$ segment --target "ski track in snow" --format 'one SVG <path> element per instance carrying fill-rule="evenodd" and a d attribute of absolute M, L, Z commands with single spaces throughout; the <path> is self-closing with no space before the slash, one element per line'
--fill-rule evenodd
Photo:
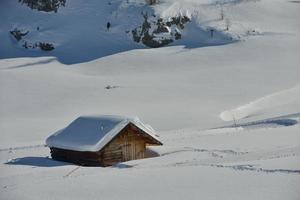
<path fill-rule="evenodd" d="M 172 163 L 165 166 L 166 167 L 172 167 L 195 166 L 201 166 L 222 167 L 237 170 L 241 170 L 261 172 L 271 173 L 275 172 L 282 173 L 293 173 L 300 174 L 300 170 L 296 169 L 270 169 L 256 168 L 252 166 L 248 165 L 225 165 L 225 163 L 229 163 L 246 162 L 261 160 L 275 159 L 294 156 L 300 156 L 300 146 L 297 147 L 280 149 L 271 151 L 270 150 L 261 152 L 239 152 L 224 150 L 217 150 L 217 152 L 235 152 L 236 155 L 229 155 L 229 156 L 213 158 L 196 160 L 189 160 Z M 200 152 L 211 152 L 206 150 L 204 151 L 197 151 Z M 181 151 L 173 152 L 174 153 L 178 153 Z M 169 154 L 164 154 L 167 155 Z"/>
<path fill-rule="evenodd" d="M 35 145 L 31 145 L 25 146 L 14 147 L 4 148 L 0 149 L 0 152 L 11 151 L 22 150 L 29 149 L 33 149 L 46 147 L 46 145 L 44 144 L 39 144 Z"/>
<path fill-rule="evenodd" d="M 299 174 L 300 170 L 296 169 L 272 169 L 258 168 L 251 165 L 244 164 L 242 165 L 230 165 L 224 163 L 250 162 L 250 161 L 265 160 L 296 156 L 300 156 L 300 146 L 295 147 L 285 148 L 253 152 L 244 152 L 236 151 L 228 149 L 205 149 L 190 147 L 185 147 L 181 149 L 166 152 L 159 155 L 161 156 L 153 159 L 166 159 L 168 162 L 168 157 L 173 154 L 190 153 L 194 155 L 192 159 L 184 160 L 184 156 L 178 156 L 176 160 L 172 162 L 166 164 L 162 164 L 148 163 L 147 160 L 148 159 L 144 160 L 131 161 L 118 164 L 121 166 L 128 166 L 124 167 L 112 166 L 112 168 L 132 168 L 136 169 L 153 168 L 177 167 L 196 166 L 208 166 L 212 167 L 225 168 L 242 171 L 251 171 L 271 173 L 284 173 Z M 29 145 L 27 146 L 10 148 L 6 149 L 1 149 L 1 151 L 7 151 L 12 149 L 21 151 L 24 150 L 33 150 L 36 148 L 46 148 L 46 145 Z M 2 164 L 14 165 L 15 160 L 16 162 L 21 158 L 16 158 Z M 210 158 L 202 158 L 197 156 L 197 154 L 205 153 L 209 155 Z M 60 162 L 49 159 L 48 162 Z M 65 165 L 62 161 L 61 167 Z M 146 160 L 146 164 L 142 162 Z M 138 162 L 138 165 L 133 163 Z"/>
<path fill-rule="evenodd" d="M 205 152 L 217 157 L 219 156 L 218 153 L 224 153 L 230 155 L 237 155 L 246 154 L 249 152 L 239 152 L 231 150 L 223 150 L 211 149 L 213 150 L 206 149 L 202 149 L 190 147 L 186 147 L 183 149 L 177 150 L 164 153 L 160 154 L 160 156 L 164 156 L 172 154 L 174 154 L 182 152 Z"/>
<path fill-rule="evenodd" d="M 211 165 L 209 166 L 216 167 L 227 168 L 235 170 L 244 171 L 244 170 L 249 171 L 261 172 L 268 173 L 279 173 L 296 174 L 300 174 L 300 170 L 282 169 L 271 169 L 257 168 L 252 165 Z"/>

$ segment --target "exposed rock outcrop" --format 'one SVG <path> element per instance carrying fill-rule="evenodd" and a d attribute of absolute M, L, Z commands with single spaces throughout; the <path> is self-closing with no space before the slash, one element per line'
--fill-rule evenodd
<path fill-rule="evenodd" d="M 54 45 L 50 43 L 40 42 L 38 46 L 39 46 L 41 50 L 48 51 L 50 51 L 54 49 Z"/>
<path fill-rule="evenodd" d="M 144 20 L 142 25 L 132 30 L 132 36 L 134 41 L 138 43 L 142 43 L 146 46 L 153 48 L 157 48 L 160 47 L 165 46 L 171 43 L 175 40 L 178 40 L 182 38 L 182 34 L 181 32 L 184 28 L 186 23 L 190 22 L 191 20 L 189 17 L 180 15 L 175 17 L 173 17 L 168 20 L 164 20 L 161 18 L 156 19 L 155 17 L 151 19 L 149 19 L 148 14 L 142 13 Z"/>
<path fill-rule="evenodd" d="M 19 0 L 19 2 L 26 5 L 32 9 L 35 9 L 39 11 L 52 12 L 52 11 L 57 12 L 59 7 L 64 6 L 65 6 L 66 2 L 66 0 Z"/>
<path fill-rule="evenodd" d="M 15 30 L 10 31 L 10 33 L 13 37 L 14 35 L 14 38 L 18 41 L 19 41 L 23 38 L 22 37 L 26 36 L 29 32 L 30 31 L 24 31 L 26 32 L 17 29 L 13 29 Z"/>
<path fill-rule="evenodd" d="M 44 51 L 50 51 L 54 49 L 54 45 L 50 43 L 44 42 L 31 42 L 23 38 L 30 32 L 28 31 L 23 31 L 19 29 L 15 28 L 14 30 L 10 31 L 10 34 L 16 39 L 19 44 L 26 49 L 32 49 L 39 48 Z"/>

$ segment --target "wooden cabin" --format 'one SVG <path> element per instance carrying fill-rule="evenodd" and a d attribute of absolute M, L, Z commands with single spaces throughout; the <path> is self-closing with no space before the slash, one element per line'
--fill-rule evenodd
<path fill-rule="evenodd" d="M 135 119 L 126 117 L 114 116 L 87 116 L 85 117 L 80 117 L 71 123 L 70 125 L 47 138 L 46 143 L 50 150 L 52 158 L 56 160 L 74 163 L 79 165 L 92 166 L 110 166 L 122 162 L 132 160 L 145 158 L 146 147 L 150 145 L 162 145 L 151 127 L 144 124 L 136 118 Z"/>

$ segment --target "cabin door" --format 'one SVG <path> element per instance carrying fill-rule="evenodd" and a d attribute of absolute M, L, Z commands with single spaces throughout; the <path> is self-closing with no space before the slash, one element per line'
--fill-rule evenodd
<path fill-rule="evenodd" d="M 122 160 L 124 161 L 128 161 L 133 159 L 132 149 L 132 145 L 133 146 L 131 142 L 130 142 L 126 139 L 125 138 L 124 144 L 122 146 L 122 158 L 123 156 Z"/>
<path fill-rule="evenodd" d="M 145 157 L 145 143 L 143 142 L 136 142 L 135 147 L 135 159 L 141 159 Z"/>
<path fill-rule="evenodd" d="M 139 150 L 140 149 L 138 144 L 134 141 L 130 141 L 129 143 L 127 140 L 123 146 L 122 152 L 123 154 L 123 161 L 127 161 L 137 159 L 139 159 L 139 156 L 137 154 Z"/>
<path fill-rule="evenodd" d="M 125 140 L 124 145 L 122 147 L 123 161 L 127 161 L 131 160 L 144 158 L 144 154 L 145 146 L 144 146 L 145 144 L 140 142 L 132 141 Z"/>

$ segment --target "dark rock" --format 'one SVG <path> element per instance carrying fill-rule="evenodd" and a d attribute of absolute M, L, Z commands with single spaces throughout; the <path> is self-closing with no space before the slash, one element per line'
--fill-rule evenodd
<path fill-rule="evenodd" d="M 19 2 L 26 5 L 32 9 L 35 9 L 39 11 L 52 12 L 52 11 L 57 12 L 59 7 L 64 6 L 65 6 L 66 0 L 19 0 Z"/>
<path fill-rule="evenodd" d="M 169 31 L 169 30 L 168 26 L 160 24 L 157 28 L 158 29 L 156 29 L 152 32 L 156 34 L 163 33 L 168 33 Z"/>
<path fill-rule="evenodd" d="M 25 40 L 25 43 L 23 45 L 24 48 L 28 49 L 28 44 Z"/>
<path fill-rule="evenodd" d="M 39 45 L 40 49 L 46 51 L 50 51 L 54 49 L 54 48 L 53 44 L 40 42 Z"/>
<path fill-rule="evenodd" d="M 133 40 L 138 43 L 139 43 L 141 39 L 141 35 L 138 33 L 137 29 L 136 29 L 132 30 L 132 32 Z"/>
<path fill-rule="evenodd" d="M 165 46 L 173 42 L 173 40 L 171 39 L 163 39 L 158 41 L 151 39 L 146 38 L 148 37 L 144 37 L 143 40 L 143 44 L 149 47 L 153 48 L 157 48 Z"/>
<path fill-rule="evenodd" d="M 167 23 L 166 21 L 166 26 L 171 27 L 172 25 L 172 24 L 169 20 Z"/>
<path fill-rule="evenodd" d="M 181 32 L 180 34 L 178 31 L 176 31 L 174 37 L 175 35 L 175 40 L 178 40 L 182 38 Z"/>
<path fill-rule="evenodd" d="M 10 34 L 13 35 L 16 40 L 19 41 L 23 38 L 22 37 L 26 36 L 29 32 L 30 31 L 22 32 L 20 30 L 16 29 L 12 30 L 14 31 L 10 31 Z"/>
<path fill-rule="evenodd" d="M 184 29 L 184 25 L 192 20 L 186 16 L 179 16 L 171 18 L 172 19 L 168 21 L 164 21 L 162 18 L 158 18 L 157 20 L 149 22 L 147 12 L 146 14 L 142 13 L 143 17 L 144 17 L 144 21 L 141 27 L 136 28 L 130 32 L 132 32 L 132 34 L 133 40 L 138 43 L 141 42 L 146 46 L 153 48 L 155 48 L 165 46 L 173 42 L 174 40 L 178 40 L 182 38 L 182 35 L 178 29 Z"/>
<path fill-rule="evenodd" d="M 114 86 L 110 85 L 108 85 L 104 88 L 108 90 L 113 89 L 119 88 L 121 86 L 112 85 Z"/>

